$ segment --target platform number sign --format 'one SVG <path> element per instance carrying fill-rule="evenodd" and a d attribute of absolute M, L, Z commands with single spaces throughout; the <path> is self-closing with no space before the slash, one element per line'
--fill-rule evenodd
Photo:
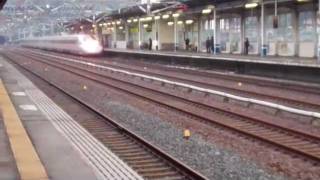
<path fill-rule="evenodd" d="M 276 29 L 278 28 L 278 17 L 279 16 L 275 15 L 273 17 L 273 28 Z"/>

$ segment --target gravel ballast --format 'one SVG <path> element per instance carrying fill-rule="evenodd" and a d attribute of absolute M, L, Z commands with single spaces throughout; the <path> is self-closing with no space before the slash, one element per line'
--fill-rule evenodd
<path fill-rule="evenodd" d="M 182 161 L 187 163 L 191 167 L 199 171 L 211 179 L 242 179 L 263 180 L 267 179 L 280 180 L 285 178 L 278 176 L 271 175 L 251 162 L 249 162 L 237 155 L 229 151 L 224 150 L 212 144 L 205 141 L 200 137 L 193 134 L 189 140 L 183 139 L 183 129 L 179 129 L 164 121 L 158 118 L 140 111 L 137 109 L 128 105 L 112 101 L 106 102 L 104 107 L 126 127 L 136 132 L 140 135 L 163 149 Z"/>

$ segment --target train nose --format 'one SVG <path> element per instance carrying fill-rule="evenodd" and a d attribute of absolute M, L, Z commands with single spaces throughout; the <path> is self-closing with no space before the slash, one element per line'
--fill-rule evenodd
<path fill-rule="evenodd" d="M 83 41 L 81 44 L 82 49 L 87 53 L 101 53 L 103 48 L 102 47 L 99 42 L 100 41 L 89 39 L 91 40 L 86 39 L 88 40 Z"/>

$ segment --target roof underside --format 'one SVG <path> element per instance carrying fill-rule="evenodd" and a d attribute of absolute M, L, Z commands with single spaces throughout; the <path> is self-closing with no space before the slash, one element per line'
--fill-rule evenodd
<path fill-rule="evenodd" d="M 216 4 L 229 2 L 234 1 L 236 0 L 178 0 L 178 1 L 187 5 L 191 7 L 196 6 L 203 6 L 211 4 Z"/>
<path fill-rule="evenodd" d="M 0 11 L 2 9 L 7 0 L 0 0 Z"/>

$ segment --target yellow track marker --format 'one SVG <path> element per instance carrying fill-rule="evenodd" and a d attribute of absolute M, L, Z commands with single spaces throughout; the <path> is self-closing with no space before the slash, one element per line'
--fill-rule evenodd
<path fill-rule="evenodd" d="M 3 120 L 5 125 L 11 147 L 21 179 L 24 180 L 44 180 L 49 179 L 47 175 L 46 171 L 37 154 L 27 133 L 24 128 L 22 123 L 15 109 L 1 80 L 0 81 L 0 108 L 2 112 L 3 116 Z"/>
<path fill-rule="evenodd" d="M 189 139 L 191 135 L 191 133 L 189 129 L 185 129 L 184 131 L 184 135 L 183 133 L 185 139 Z"/>

